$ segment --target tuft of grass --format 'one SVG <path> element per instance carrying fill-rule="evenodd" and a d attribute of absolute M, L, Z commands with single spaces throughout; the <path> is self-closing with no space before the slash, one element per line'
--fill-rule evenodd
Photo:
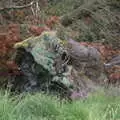
<path fill-rule="evenodd" d="M 113 96 L 115 97 L 105 95 L 103 92 L 99 93 L 97 93 L 88 97 L 88 99 L 80 100 L 75 101 L 71 103 L 63 102 L 65 101 L 60 102 L 57 98 L 37 93 L 34 95 L 29 94 L 16 96 L 11 97 L 9 93 L 10 92 L 0 92 L 0 120 L 120 120 L 120 96 Z"/>

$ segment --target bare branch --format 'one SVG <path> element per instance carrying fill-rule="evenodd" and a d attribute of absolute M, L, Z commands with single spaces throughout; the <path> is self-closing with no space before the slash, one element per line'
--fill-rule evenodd
<path fill-rule="evenodd" d="M 7 9 L 21 9 L 25 8 L 30 7 L 36 2 L 34 1 L 32 1 L 32 2 L 26 5 L 20 6 L 14 6 L 2 8 L 0 8 L 0 11 Z"/>

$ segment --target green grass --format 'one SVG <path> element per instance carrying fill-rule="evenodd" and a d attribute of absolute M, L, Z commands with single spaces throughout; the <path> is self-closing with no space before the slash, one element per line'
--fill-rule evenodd
<path fill-rule="evenodd" d="M 49 15 L 50 14 L 51 15 L 55 15 L 60 16 L 67 13 L 68 12 L 72 11 L 74 8 L 75 5 L 76 7 L 76 4 L 80 4 L 81 3 L 82 5 L 82 0 L 81 1 L 75 0 L 62 0 L 58 1 L 56 0 L 56 3 L 55 1 L 51 3 L 53 4 L 49 4 L 48 8 L 44 11 Z"/>
<path fill-rule="evenodd" d="M 43 95 L 39 93 L 37 93 L 34 95 L 26 94 L 28 95 L 22 95 L 11 97 L 10 96 L 8 92 L 3 93 L 2 91 L 0 94 L 0 120 L 120 120 L 120 97 L 112 97 L 104 95 L 103 93 L 95 94 L 91 96 L 87 99 L 86 100 L 82 100 L 74 101 L 73 103 L 59 102 L 58 98 Z"/>
<path fill-rule="evenodd" d="M 51 0 L 53 1 L 52 4 L 48 5 L 48 8 L 46 9 L 45 10 L 46 15 L 53 15 L 60 16 L 61 20 L 61 22 L 63 26 L 57 26 L 57 31 L 58 29 L 61 35 L 60 38 L 64 39 L 68 39 L 70 38 L 80 42 L 82 41 L 89 42 L 100 42 L 111 45 L 113 47 L 116 49 L 119 49 L 120 47 L 120 41 L 119 32 L 116 31 L 119 31 L 120 25 L 119 20 L 120 22 L 120 18 L 118 13 L 120 13 L 120 0 Z"/>

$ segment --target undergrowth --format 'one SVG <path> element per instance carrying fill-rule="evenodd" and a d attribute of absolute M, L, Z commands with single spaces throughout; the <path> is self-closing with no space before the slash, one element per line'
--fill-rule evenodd
<path fill-rule="evenodd" d="M 95 94 L 89 97 L 88 99 L 84 100 L 83 99 L 81 100 L 75 101 L 71 103 L 68 103 L 64 101 L 60 102 L 57 98 L 45 95 L 39 94 L 41 93 L 37 93 L 34 95 L 29 95 L 31 94 L 23 95 L 24 94 L 17 96 L 13 97 L 12 98 L 8 92 L 1 92 L 0 95 L 0 120 L 120 120 L 120 97 L 113 97 L 107 96 L 103 93 Z"/>
<path fill-rule="evenodd" d="M 119 4 L 120 6 L 120 0 L 77 0 L 60 0 L 62 1 L 57 1 L 55 5 L 55 3 L 50 6 L 48 10 L 47 9 L 48 14 L 61 16 L 61 22 L 64 27 L 60 28 L 60 31 L 63 31 L 64 40 L 65 39 L 67 35 L 69 39 L 70 38 L 74 39 L 78 41 L 100 42 L 111 45 L 112 46 L 116 49 L 120 48 L 119 37 L 120 39 L 119 34 L 120 22 L 119 24 L 120 19 L 119 15 L 120 9 Z"/>

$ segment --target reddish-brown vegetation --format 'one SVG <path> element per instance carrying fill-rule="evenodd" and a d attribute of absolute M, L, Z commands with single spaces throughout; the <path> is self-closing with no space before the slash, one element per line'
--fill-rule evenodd
<path fill-rule="evenodd" d="M 40 35 L 43 31 L 46 31 L 51 30 L 47 27 L 40 27 L 33 25 L 32 24 L 29 28 L 30 33 L 36 36 Z"/>
<path fill-rule="evenodd" d="M 50 17 L 46 22 L 45 22 L 48 27 L 52 29 L 53 25 L 59 22 L 59 17 L 55 16 Z"/>
<path fill-rule="evenodd" d="M 1 26 L 0 29 L 0 60 L 1 58 L 0 64 L 0 68 L 5 69 L 8 71 L 12 71 L 12 73 L 18 73 L 19 70 L 17 65 L 16 65 L 14 61 L 10 60 L 10 59 L 12 55 L 15 50 L 13 48 L 14 44 L 17 42 L 21 41 L 20 26 L 19 24 L 10 24 L 7 26 Z M 40 27 L 36 25 L 31 24 L 30 26 L 29 24 L 29 30 L 30 34 L 36 36 L 40 35 L 43 31 L 47 31 L 51 29 L 54 24 L 57 23 L 58 19 L 58 17 L 54 16 L 52 17 L 44 23 L 45 24 L 44 27 Z M 38 18 L 34 18 L 36 19 L 30 19 L 32 24 L 33 23 L 40 24 L 40 23 L 43 24 L 42 21 Z M 31 18 L 33 18 L 32 16 Z"/>
<path fill-rule="evenodd" d="M 106 63 L 110 60 L 111 60 L 113 56 L 116 56 L 120 54 L 120 50 L 114 50 L 111 46 L 102 44 L 103 43 L 94 43 L 86 42 L 82 42 L 79 44 L 86 46 L 88 46 L 95 47 L 101 54 L 102 59 L 104 63 Z M 107 69 L 105 69 L 108 75 L 108 77 L 110 81 L 110 82 L 115 83 L 119 81 L 120 79 L 120 67 L 115 65 Z"/>
<path fill-rule="evenodd" d="M 8 68 L 6 69 L 11 69 L 11 71 L 13 67 L 14 69 L 15 63 L 11 61 L 12 64 L 10 68 L 9 64 L 10 66 L 10 62 L 9 60 L 13 52 L 14 52 L 13 45 L 17 42 L 21 41 L 20 36 L 20 30 L 19 25 L 15 24 L 12 24 L 8 26 L 6 30 L 6 33 L 1 33 L 0 36 L 0 59 L 1 59 L 0 63 L 0 67 L 5 69 Z"/>

